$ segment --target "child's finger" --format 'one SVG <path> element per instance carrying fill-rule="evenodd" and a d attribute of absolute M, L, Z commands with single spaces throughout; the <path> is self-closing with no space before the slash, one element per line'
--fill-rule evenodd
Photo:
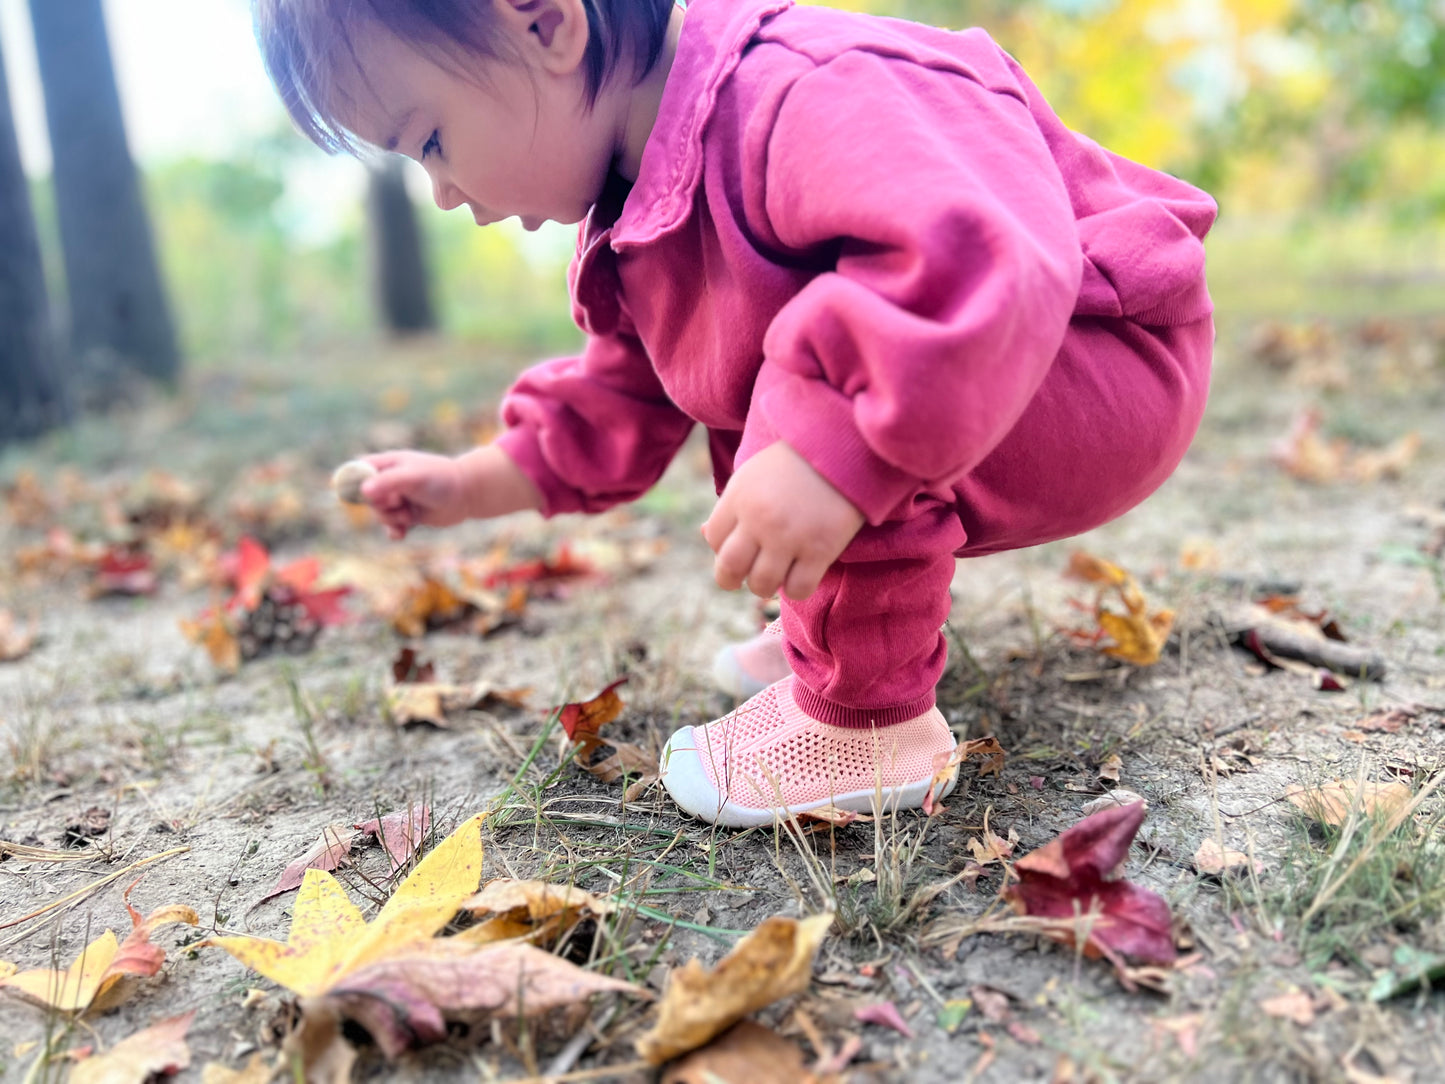
<path fill-rule="evenodd" d="M 715 562 L 715 580 L 723 589 L 732 590 L 741 587 L 751 570 L 759 549 L 758 544 L 743 532 L 734 531 L 721 543 Z"/>
<path fill-rule="evenodd" d="M 754 560 L 746 578 L 747 587 L 754 595 L 764 599 L 772 598 L 776 594 L 788 575 L 793 562 L 791 556 L 786 554 L 779 556 L 776 551 L 763 549 Z"/>
<path fill-rule="evenodd" d="M 407 453 L 400 450 L 365 455 L 359 458 L 377 468 L 378 471 L 385 471 L 396 467 L 404 458 Z"/>
<path fill-rule="evenodd" d="M 791 601 L 800 601 L 810 596 L 819 586 L 828 566 L 817 563 L 800 560 L 793 563 L 782 585 L 782 593 Z"/>
<path fill-rule="evenodd" d="M 714 507 L 713 512 L 701 528 L 703 536 L 712 550 L 716 553 L 720 552 L 720 548 L 728 537 L 733 533 L 737 523 L 736 516 L 732 514 L 730 508 L 725 502 L 720 500 Z"/>

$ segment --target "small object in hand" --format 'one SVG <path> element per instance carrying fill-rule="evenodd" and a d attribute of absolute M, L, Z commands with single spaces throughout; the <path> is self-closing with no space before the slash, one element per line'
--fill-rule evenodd
<path fill-rule="evenodd" d="M 341 501 L 350 504 L 362 505 L 368 503 L 361 490 L 363 483 L 378 473 L 377 468 L 365 460 L 351 460 L 338 467 L 331 479 L 331 487 Z"/>

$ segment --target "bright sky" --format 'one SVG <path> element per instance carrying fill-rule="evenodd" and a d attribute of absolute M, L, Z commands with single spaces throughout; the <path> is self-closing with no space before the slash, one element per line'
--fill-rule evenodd
<path fill-rule="evenodd" d="M 103 0 L 132 153 L 142 162 L 193 154 L 223 155 L 246 137 L 275 129 L 285 116 L 266 79 L 252 32 L 247 0 Z M 43 108 L 25 0 L 0 0 L 0 31 L 23 158 L 31 173 L 49 172 L 49 152 Z"/>

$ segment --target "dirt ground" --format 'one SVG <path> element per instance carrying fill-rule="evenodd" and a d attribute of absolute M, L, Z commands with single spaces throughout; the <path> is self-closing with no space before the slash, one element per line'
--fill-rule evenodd
<path fill-rule="evenodd" d="M 82 858 L 0 860 L 0 958 L 29 969 L 69 961 L 100 928 L 128 928 L 120 892 L 143 873 L 131 899 L 142 912 L 176 902 L 197 908 L 202 930 L 162 929 L 169 962 L 122 1006 L 70 1030 L 58 1045 L 109 1044 L 159 1019 L 192 1009 L 190 1081 L 211 1061 L 239 1068 L 252 1051 L 274 1053 L 290 999 L 221 951 L 185 947 L 217 929 L 285 938 L 294 892 L 257 902 L 325 827 L 428 801 L 438 836 L 502 796 L 509 811 L 484 832 L 487 876 L 537 876 L 609 892 L 638 858 L 659 860 L 622 940 L 637 979 L 655 984 L 692 954 L 711 962 L 767 915 L 838 910 L 807 995 L 762 1014 L 812 1054 L 799 1007 L 830 1046 L 862 1039 L 847 1079 L 863 1081 L 1445 1080 L 1445 999 L 1427 989 L 1373 1001 L 1369 993 L 1410 952 L 1445 953 L 1442 802 L 1432 795 L 1383 843 L 1366 821 L 1353 840 L 1311 824 L 1282 797 L 1289 785 L 1360 779 L 1429 787 L 1445 754 L 1445 444 L 1445 326 L 1407 318 L 1307 333 L 1294 326 L 1224 325 L 1211 410 L 1185 464 L 1156 496 L 1117 522 L 1077 540 L 960 564 L 950 625 L 955 643 L 939 702 L 961 738 L 993 734 L 1009 753 L 999 775 L 964 766 L 959 789 L 933 819 L 915 813 L 811 836 L 808 851 L 772 831 L 722 832 L 680 817 L 657 786 L 621 807 L 621 788 L 564 765 L 554 737 L 523 767 L 552 705 L 589 697 L 624 672 L 626 711 L 609 733 L 644 746 L 723 707 L 707 683 L 712 653 L 757 627 L 755 600 L 715 589 L 698 525 L 711 501 L 702 448 L 691 445 L 656 492 L 625 513 L 470 526 L 406 543 L 417 561 L 478 553 L 503 540 L 518 557 L 551 554 L 559 542 L 657 554 L 640 566 L 528 605 L 523 621 L 484 637 L 437 632 L 407 642 L 376 618 L 325 630 L 310 653 L 267 656 L 222 676 L 178 627 L 213 598 L 168 576 L 153 597 L 87 599 L 84 575 L 21 575 L 18 555 L 45 533 L 7 518 L 0 542 L 3 607 L 35 619 L 42 639 L 28 656 L 0 666 L 0 840 Z M 312 355 L 301 365 L 258 361 L 232 374 L 198 373 L 177 399 L 152 400 L 0 461 L 0 486 L 28 468 L 58 496 L 66 466 L 96 487 L 131 488 L 152 467 L 191 481 L 233 529 L 237 489 L 296 484 L 304 514 L 269 539 L 278 559 L 379 555 L 393 549 L 373 530 L 350 528 L 324 489 L 330 466 L 363 447 L 429 437 L 502 385 L 509 363 L 478 368 L 477 350 L 433 344 L 372 356 Z M 1150 808 L 1125 874 L 1169 900 L 1184 961 L 1150 989 L 1127 990 L 1109 965 L 1031 935 L 974 932 L 978 918 L 998 911 L 999 864 L 960 880 L 985 823 L 1023 855 L 1078 821 L 1086 803 L 1116 784 L 1145 795 Z M 1286 592 L 1334 618 L 1350 643 L 1384 657 L 1386 678 L 1325 692 L 1305 673 L 1269 668 L 1227 639 L 1228 617 L 1251 599 Z M 1152 605 L 1177 610 L 1175 633 L 1156 666 L 1120 665 L 1062 631 L 1091 626 L 1092 588 L 1062 576 L 1076 547 L 1113 561 L 1138 576 Z M 435 663 L 439 678 L 530 688 L 532 708 L 464 712 L 447 728 L 394 726 L 382 707 L 392 659 L 405 641 Z M 1271 448 L 1311 404 L 1352 449 L 1380 448 L 1413 430 L 1424 442 L 1400 477 L 1304 483 L 1271 461 Z M 527 1079 L 514 1039 L 484 1032 L 388 1064 L 364 1044 L 358 1080 Z M 60 1080 L 60 1068 L 36 1069 L 33 1043 L 63 1023 L 31 1005 L 0 995 L 0 1076 Z M 572 1071 L 628 1062 L 644 1009 L 594 1012 L 600 1033 Z M 385 893 L 386 857 L 373 845 L 337 874 L 366 909 Z M 1194 854 L 1207 838 L 1252 855 L 1259 872 L 1198 873 Z M 884 1001 L 896 1005 L 914 1036 L 856 1019 L 855 1009 Z M 31 912 L 137 862 L 177 851 L 36 918 Z M 109 820 L 90 842 L 68 847 L 66 830 L 96 809 Z M 99 515 L 79 499 L 55 514 L 80 533 Z M 545 1069 L 567 1035 L 529 1036 Z M 944 892 L 910 909 L 915 891 L 953 879 Z M 242 473 L 288 452 L 267 479 Z"/>

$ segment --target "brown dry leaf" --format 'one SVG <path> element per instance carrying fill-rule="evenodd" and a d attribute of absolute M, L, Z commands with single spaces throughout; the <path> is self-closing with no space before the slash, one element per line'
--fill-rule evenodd
<path fill-rule="evenodd" d="M 619 742 L 612 745 L 615 750 L 613 754 L 596 763 L 582 763 L 583 768 L 604 783 L 614 782 L 626 776 L 636 777 L 640 781 L 653 782 L 659 777 L 659 755 L 632 743 Z"/>
<path fill-rule="evenodd" d="M 33 625 L 24 630 L 19 628 L 13 615 L 7 610 L 0 610 L 0 662 L 17 660 L 28 654 L 34 646 L 36 637 Z"/>
<path fill-rule="evenodd" d="M 1249 858 L 1245 853 L 1229 848 L 1222 847 L 1214 837 L 1205 837 L 1192 859 L 1194 869 L 1201 874 L 1217 876 L 1236 869 L 1249 869 Z M 1261 863 L 1255 862 L 1255 871 L 1259 872 L 1262 867 Z"/>
<path fill-rule="evenodd" d="M 216 1062 L 209 1063 L 202 1068 L 201 1084 L 268 1084 L 273 1072 L 260 1053 L 254 1053 L 243 1069 L 235 1070 Z"/>
<path fill-rule="evenodd" d="M 307 869 L 334 870 L 348 859 L 356 831 L 343 825 L 333 823 L 323 829 L 317 841 L 308 852 L 289 863 L 275 886 L 257 902 L 261 903 L 283 893 L 297 888 L 302 884 Z"/>
<path fill-rule="evenodd" d="M 1401 781 L 1384 784 L 1367 782 L 1358 784 L 1353 781 L 1332 781 L 1317 787 L 1306 787 L 1298 784 L 1289 786 L 1285 793 L 1285 799 L 1315 820 L 1329 826 L 1339 826 L 1346 820 L 1352 807 L 1356 807 L 1369 817 L 1387 818 L 1409 803 L 1412 797 L 1410 787 Z"/>
<path fill-rule="evenodd" d="M 635 1043 L 640 1055 L 656 1066 L 701 1046 L 749 1014 L 808 988 L 814 957 L 834 918 L 826 913 L 799 920 L 774 915 L 738 943 L 710 972 L 695 959 L 673 972 L 659 1007 L 658 1023 Z"/>
<path fill-rule="evenodd" d="M 1349 465 L 1349 475 L 1357 481 L 1371 482 L 1386 478 L 1398 478 L 1414 460 L 1422 444 L 1422 440 L 1418 433 L 1410 432 L 1401 437 L 1385 448 L 1360 452 Z"/>
<path fill-rule="evenodd" d="M 159 1076 L 168 1076 L 186 1068 L 190 1062 L 190 1052 L 185 1040 L 185 1035 L 195 1014 L 194 1010 L 179 1016 L 168 1019 L 134 1034 L 117 1044 L 109 1052 L 83 1060 L 70 1072 L 69 1084 L 142 1084 Z"/>
<path fill-rule="evenodd" d="M 810 831 L 825 827 L 844 827 L 855 822 L 868 823 L 874 819 L 871 815 L 863 814 L 850 810 L 840 809 L 829 803 L 814 809 L 798 813 L 797 817 L 800 822 L 813 822 L 806 830 Z"/>
<path fill-rule="evenodd" d="M 421 637 L 429 630 L 460 621 L 473 612 L 474 607 L 447 585 L 427 575 L 420 585 L 409 587 L 390 616 L 394 629 L 401 635 L 409 637 Z"/>
<path fill-rule="evenodd" d="M 194 909 L 180 905 L 163 905 L 144 918 L 127 900 L 138 881 L 126 889 L 123 899 L 134 926 L 124 942 L 119 942 L 109 929 L 89 944 L 66 970 L 38 969 L 20 972 L 11 967 L 9 976 L 0 977 L 0 986 L 36 1003 L 63 1012 L 79 1013 L 92 1008 L 111 1007 L 123 1000 L 120 983 L 127 976 L 151 976 L 159 971 L 165 959 L 165 951 L 150 942 L 150 934 L 159 926 L 173 923 L 196 924 L 200 921 Z"/>
<path fill-rule="evenodd" d="M 451 724 L 450 716 L 463 712 L 480 709 L 490 702 L 515 707 L 524 707 L 531 688 L 501 689 L 484 680 L 467 686 L 444 683 L 406 682 L 394 686 L 386 693 L 386 707 L 393 723 L 402 726 L 425 723 L 440 728 L 448 728 Z"/>
<path fill-rule="evenodd" d="M 479 943 L 527 936 L 535 940 L 555 934 L 586 915 L 600 917 L 615 912 L 616 905 L 575 886 L 554 885 L 544 881 L 501 879 L 490 883 L 474 896 L 461 904 L 461 910 L 493 917 L 461 934 L 467 939 Z"/>
<path fill-rule="evenodd" d="M 1315 1019 L 1314 999 L 1308 994 L 1295 988 L 1287 993 L 1261 1000 L 1259 1006 L 1262 1012 L 1271 1017 L 1287 1019 L 1303 1027 L 1309 1026 Z"/>
<path fill-rule="evenodd" d="M 955 777 L 961 764 L 966 760 L 974 756 L 986 758 L 979 772 L 980 777 L 991 773 L 996 774 L 1001 772 L 1006 753 L 995 737 L 990 736 L 958 743 L 950 753 L 938 755 L 935 759 L 935 771 L 922 806 L 926 815 L 933 816 L 943 808 L 936 797 L 948 782 Z"/>
<path fill-rule="evenodd" d="M 1355 727 L 1361 731 L 1377 731 L 1389 733 L 1397 733 L 1408 723 L 1418 717 L 1420 710 L 1413 708 L 1393 708 L 1374 712 L 1356 722 Z"/>
<path fill-rule="evenodd" d="M 1128 805 L 1136 803 L 1144 804 L 1147 811 L 1148 805 L 1144 797 L 1138 793 L 1128 788 L 1115 788 L 1081 805 L 1081 813 L 1086 816 L 1093 814 L 1102 809 Z"/>
<path fill-rule="evenodd" d="M 719 1082 L 745 1082 L 749 1084 L 821 1084 L 824 1079 L 809 1072 L 801 1048 L 772 1030 L 752 1021 L 743 1020 L 705 1046 L 690 1053 L 667 1068 L 662 1075 L 661 1084 L 715 1084 Z"/>
<path fill-rule="evenodd" d="M 1018 841 L 1017 829 L 1011 828 L 1007 839 L 1001 838 L 985 825 L 981 837 L 970 837 L 967 843 L 975 862 L 981 867 L 994 862 L 1001 863 L 1012 855 L 1014 848 Z"/>
<path fill-rule="evenodd" d="M 1122 770 L 1122 758 L 1117 754 L 1111 754 L 1101 763 L 1098 769 L 1098 779 L 1102 782 L 1116 784 L 1120 781 L 1120 777 Z"/>
<path fill-rule="evenodd" d="M 1276 443 L 1271 452 L 1272 459 L 1289 474 L 1303 481 L 1320 484 L 1336 481 L 1344 475 L 1348 454 L 1348 443 L 1341 439 L 1326 441 L 1319 433 L 1322 416 L 1318 409 L 1302 411 L 1295 419 L 1288 435 Z"/>
<path fill-rule="evenodd" d="M 388 856 L 393 874 L 410 860 L 423 843 L 430 825 L 430 808 L 425 804 L 416 804 L 405 810 L 397 811 L 361 824 L 353 825 L 360 833 L 374 835 L 382 845 Z"/>

